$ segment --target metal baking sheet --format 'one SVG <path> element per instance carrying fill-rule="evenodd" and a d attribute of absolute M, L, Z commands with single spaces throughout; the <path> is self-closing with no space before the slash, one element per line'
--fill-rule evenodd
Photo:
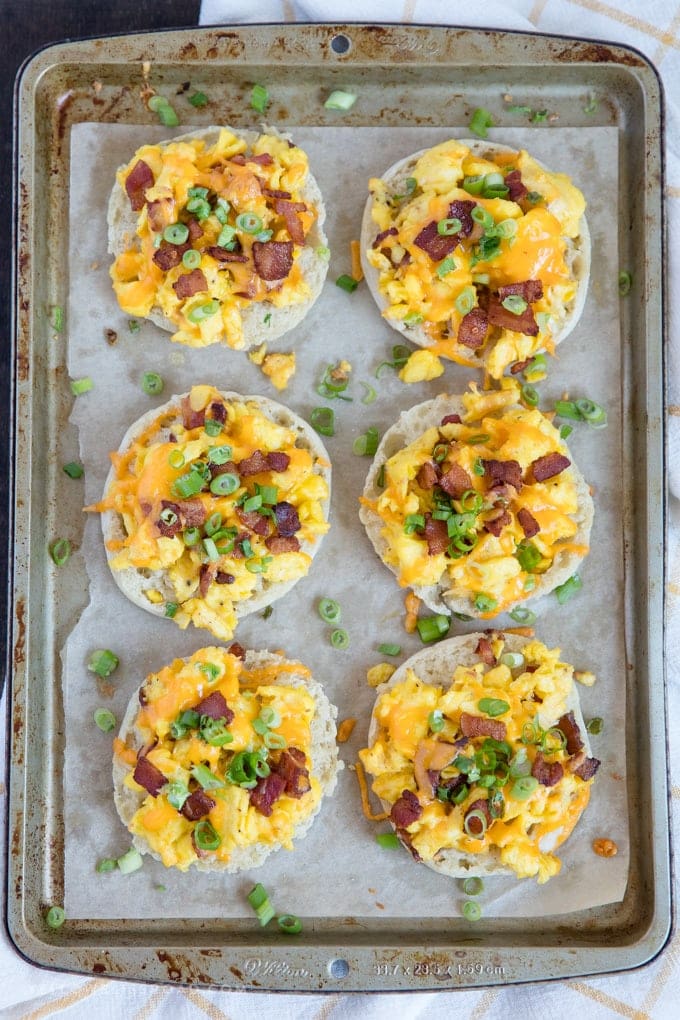
<path fill-rule="evenodd" d="M 663 351 L 662 344 L 661 95 L 657 77 L 642 56 L 622 47 L 538 36 L 438 28 L 350 26 L 271 26 L 169 33 L 63 45 L 43 51 L 25 67 L 18 92 L 16 377 L 15 596 L 10 645 L 13 651 L 8 899 L 8 927 L 18 949 L 40 965 L 146 980 L 289 990 L 439 988 L 564 977 L 634 967 L 656 955 L 671 926 L 665 746 L 651 735 L 664 731 L 663 668 Z M 192 111 L 191 126 L 218 118 L 235 126 L 252 124 L 248 95 L 254 81 L 266 80 L 275 101 L 267 114 L 271 124 L 319 129 L 334 123 L 319 101 L 332 87 L 356 87 L 362 102 L 342 120 L 345 127 L 444 128 L 467 123 L 471 110 L 481 104 L 510 127 L 504 95 L 559 113 L 544 129 L 615 127 L 619 135 L 619 262 L 632 270 L 636 292 L 622 306 L 621 340 L 608 351 L 623 410 L 619 450 L 623 467 L 619 498 L 624 532 L 624 607 L 611 622 L 625 642 L 626 735 L 630 860 L 626 893 L 621 903 L 547 917 L 490 917 L 473 928 L 459 917 L 397 916 L 395 911 L 311 918 L 295 943 L 258 930 L 247 917 L 177 919 L 163 914 L 153 920 L 73 919 L 53 934 L 41 922 L 45 905 L 64 899 L 64 816 L 62 770 L 66 745 L 60 652 L 87 602 L 83 569 L 54 572 L 44 552 L 49 536 L 65 532 L 79 545 L 81 494 L 64 482 L 60 466 L 76 447 L 66 370 L 67 340 L 50 328 L 49 309 L 68 303 L 69 191 L 72 128 L 81 124 L 152 124 L 138 96 L 146 59 L 153 86 L 176 92 L 187 81 L 212 97 L 209 115 Z"/>

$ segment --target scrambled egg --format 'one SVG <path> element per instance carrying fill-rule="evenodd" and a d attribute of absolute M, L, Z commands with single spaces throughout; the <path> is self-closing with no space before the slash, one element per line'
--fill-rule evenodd
<path fill-rule="evenodd" d="M 157 308 L 177 327 L 171 340 L 197 348 L 221 341 L 236 349 L 244 347 L 242 312 L 254 303 L 261 303 L 264 329 L 272 307 L 283 308 L 309 300 L 310 291 L 299 264 L 305 238 L 317 217 L 317 210 L 302 195 L 308 176 L 308 160 L 304 151 L 273 135 L 261 135 L 250 148 L 243 139 L 223 128 L 212 146 L 199 138 L 141 147 L 116 177 L 123 190 L 127 179 L 141 160 L 150 170 L 154 181 L 144 192 L 144 204 L 137 214 L 136 236 L 130 247 L 117 256 L 110 272 L 120 307 L 131 316 L 144 317 Z M 265 246 L 292 242 L 292 265 L 284 279 L 261 278 L 254 260 L 254 245 Z M 175 285 L 190 272 L 200 274 L 201 287 L 185 298 Z M 168 269 L 162 268 L 174 260 L 159 253 L 174 246 L 181 259 Z"/>
<path fill-rule="evenodd" d="M 135 728 L 145 747 L 153 746 L 144 756 L 167 780 L 155 797 L 133 778 L 138 755 L 117 737 L 113 749 L 119 761 L 130 766 L 123 785 L 144 798 L 128 825 L 130 832 L 143 838 L 166 866 L 184 871 L 201 856 L 227 864 L 234 849 L 277 843 L 292 850 L 292 837 L 298 824 L 315 810 L 322 793 L 319 782 L 312 774 L 302 785 L 310 788 L 297 798 L 284 792 L 274 801 L 270 815 L 260 812 L 250 798 L 257 781 L 276 771 L 277 761 L 288 747 L 304 753 L 307 771 L 311 772 L 311 722 L 315 713 L 315 700 L 305 688 L 275 682 L 287 671 L 308 677 L 309 671 L 298 663 L 282 662 L 248 670 L 242 661 L 224 648 L 206 647 L 193 654 L 187 662 L 181 659 L 146 678 Z M 186 714 L 215 692 L 220 692 L 234 718 L 191 720 Z M 199 819 L 190 819 L 181 810 L 190 795 L 202 789 L 214 805 Z M 244 754 L 258 756 L 244 762 Z"/>
<path fill-rule="evenodd" d="M 556 555 L 568 551 L 584 557 L 589 547 L 572 541 L 579 530 L 574 517 L 578 509 L 577 487 L 570 467 L 543 481 L 533 479 L 532 463 L 549 454 L 568 452 L 557 430 L 539 410 L 518 407 L 519 387 L 515 380 L 505 378 L 500 391 L 478 392 L 474 386 L 463 397 L 466 412 L 461 421 L 433 427 L 384 462 L 384 490 L 374 501 L 362 497 L 362 502 L 382 519 L 381 535 L 388 545 L 382 559 L 394 568 L 401 586 L 439 585 L 449 598 L 466 599 L 482 618 L 490 618 L 530 596 L 538 577 L 551 567 Z M 445 476 L 458 471 L 455 496 L 439 487 Z M 424 488 L 423 464 L 437 470 L 438 478 L 431 488 Z M 428 529 L 437 527 L 444 533 L 444 541 L 434 547 L 428 539 Z M 529 540 L 524 533 L 528 514 L 538 529 Z M 497 483 L 495 477 L 508 471 L 516 485 Z"/>
<path fill-rule="evenodd" d="M 494 666 L 478 660 L 473 666 L 456 666 L 451 673 L 442 668 L 444 687 L 423 681 L 413 669 L 407 669 L 406 679 L 379 696 L 374 713 L 379 729 L 371 747 L 358 752 L 365 769 L 374 777 L 372 789 L 387 805 L 394 805 L 407 790 L 416 797 L 421 809 L 420 817 L 400 831 L 403 838 L 424 861 L 437 861 L 445 850 L 468 854 L 482 862 L 501 863 L 520 877 L 537 876 L 539 884 L 560 872 L 561 862 L 551 851 L 566 840 L 589 800 L 591 781 L 574 774 L 584 757 L 567 754 L 566 737 L 557 725 L 568 711 L 573 687 L 573 667 L 559 661 L 560 649 L 550 650 L 539 641 L 528 642 L 519 654 L 504 655 L 504 634 L 493 635 L 486 639 L 493 653 Z M 481 729 L 501 726 L 496 738 L 481 734 L 464 738 L 461 718 L 463 714 L 482 719 Z M 560 777 L 551 785 L 544 785 L 532 776 L 538 753 Z"/>
<path fill-rule="evenodd" d="M 479 366 L 481 360 L 493 378 L 500 378 L 511 363 L 528 359 L 541 350 L 554 351 L 554 339 L 575 299 L 577 284 L 570 264 L 586 200 L 566 175 L 545 170 L 525 151 L 478 156 L 454 139 L 431 148 L 418 159 L 409 178 L 393 187 L 377 177 L 369 182 L 377 238 L 364 254 L 379 274 L 379 290 L 389 303 L 382 314 L 390 320 L 423 329 L 435 353 L 465 365 Z M 469 313 L 477 316 L 500 287 L 540 280 L 543 295 L 529 303 L 535 335 L 493 323 L 491 314 L 485 336 L 473 345 L 459 342 L 460 324 Z M 524 195 L 503 183 L 511 171 L 519 172 Z M 459 210 L 450 208 L 453 202 L 472 203 L 461 222 Z M 503 307 L 517 310 L 517 300 Z M 509 199 L 511 189 L 518 196 L 516 201 Z M 503 319 L 514 319 L 510 310 Z"/>
<path fill-rule="evenodd" d="M 160 593 L 152 576 L 146 587 L 146 596 L 151 603 L 165 602 L 165 613 L 184 629 L 192 622 L 226 641 L 232 637 L 236 622 L 236 605 L 270 585 L 296 580 L 308 573 L 311 558 L 302 545 L 314 543 L 329 529 L 323 506 L 330 492 L 313 452 L 299 444 L 296 431 L 274 422 L 253 402 L 225 401 L 218 390 L 210 386 L 193 386 L 185 409 L 165 409 L 124 452 L 111 454 L 115 475 L 101 502 L 88 509 L 120 513 L 126 537 L 109 542 L 110 566 L 115 572 L 135 568 L 143 577 L 161 571 L 167 595 Z M 248 474 L 244 463 L 255 455 L 265 458 L 275 453 L 274 466 Z M 183 424 L 183 413 L 198 415 L 199 424 L 191 428 Z"/>

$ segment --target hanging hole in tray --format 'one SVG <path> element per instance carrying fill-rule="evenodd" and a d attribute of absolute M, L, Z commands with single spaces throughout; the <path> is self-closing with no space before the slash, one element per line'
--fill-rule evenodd
<path fill-rule="evenodd" d="M 346 960 L 338 958 L 330 961 L 328 965 L 328 971 L 331 977 L 338 979 L 344 978 L 348 975 L 350 968 L 348 963 Z"/>
<path fill-rule="evenodd" d="M 330 46 L 333 52 L 337 55 L 343 55 L 349 52 L 351 45 L 351 41 L 346 35 L 338 34 L 331 39 Z"/>

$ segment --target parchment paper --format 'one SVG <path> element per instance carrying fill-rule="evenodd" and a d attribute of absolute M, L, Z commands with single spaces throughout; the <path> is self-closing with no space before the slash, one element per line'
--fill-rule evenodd
<path fill-rule="evenodd" d="M 71 377 L 91 376 L 94 390 L 76 399 L 72 417 L 79 429 L 87 503 L 100 499 L 110 459 L 128 425 L 145 411 L 198 382 L 278 398 L 305 417 L 321 402 L 314 389 L 328 363 L 344 356 L 353 365 L 352 404 L 335 400 L 336 436 L 325 441 L 333 462 L 332 527 L 309 573 L 275 608 L 269 621 L 253 615 L 240 624 L 236 637 L 247 647 L 281 649 L 305 662 L 324 685 L 341 718 L 357 717 L 353 738 L 339 750 L 348 765 L 365 741 L 374 692 L 366 685 L 365 669 L 381 659 L 376 648 L 383 641 L 400 643 L 404 658 L 423 646 L 403 631 L 403 591 L 375 555 L 357 518 L 358 501 L 369 461 L 352 453 L 352 440 L 373 424 L 382 433 L 403 409 L 443 391 L 458 393 L 481 374 L 447 362 L 445 375 L 432 383 L 404 386 L 392 372 L 375 381 L 375 368 L 402 338 L 382 321 L 364 283 L 352 296 L 334 286 L 338 274 L 350 271 L 349 240 L 358 237 L 367 181 L 405 155 L 453 136 L 466 137 L 467 129 L 305 128 L 291 132 L 306 151 L 327 203 L 331 264 L 323 294 L 302 324 L 271 348 L 297 351 L 297 375 L 281 396 L 243 353 L 215 347 L 194 350 L 169 343 L 169 334 L 148 323 L 133 335 L 113 295 L 108 272 L 106 209 L 115 171 L 144 142 L 169 136 L 166 128 L 80 124 L 72 131 L 69 340 L 68 366 Z M 126 704 L 148 672 L 215 640 L 206 631 L 180 629 L 135 607 L 119 592 L 106 565 L 99 519 L 93 514 L 85 525 L 82 548 L 90 577 L 89 601 L 63 652 L 65 727 L 65 909 L 71 918 L 236 917 L 252 915 L 244 894 L 256 880 L 265 883 L 277 908 L 306 916 L 457 916 L 462 900 L 460 885 L 415 864 L 404 851 L 383 851 L 375 842 L 375 832 L 389 829 L 363 819 L 354 771 L 346 767 L 333 796 L 294 853 L 279 852 L 258 869 L 236 876 L 174 873 L 146 856 L 143 869 L 131 875 L 95 873 L 97 860 L 125 852 L 131 840 L 112 806 L 111 739 L 92 723 L 92 711 L 105 704 L 121 719 Z M 605 732 L 592 740 L 594 752 L 602 761 L 588 809 L 561 853 L 563 872 L 545 885 L 507 879 L 486 880 L 482 903 L 485 915 L 529 917 L 567 912 L 621 900 L 627 880 L 628 846 L 624 734 L 625 674 L 623 540 L 621 513 L 621 347 L 618 316 L 616 208 L 618 153 L 617 129 L 492 129 L 489 138 L 526 148 L 550 167 L 567 171 L 586 194 L 594 252 L 590 290 L 582 320 L 550 364 L 548 380 L 540 386 L 541 406 L 548 407 L 566 391 L 606 405 L 610 427 L 597 431 L 578 425 L 570 440 L 572 454 L 595 489 L 596 508 L 590 555 L 582 568 L 583 591 L 562 608 L 551 595 L 538 604 L 537 638 L 561 648 L 564 659 L 599 676 L 595 688 L 580 690 L 585 717 L 602 716 Z M 315 605 L 322 595 L 338 599 L 352 643 L 347 651 L 334 651 Z M 107 689 L 85 667 L 92 649 L 110 647 L 122 660 Z M 162 397 L 148 398 L 139 387 L 144 370 L 158 371 L 166 382 Z M 619 855 L 604 861 L 590 847 L 597 836 L 616 840 Z M 363 405 L 360 379 L 375 384 L 379 398 L 371 405 Z M 478 627 L 453 621 L 450 636 Z M 107 327 L 118 332 L 113 346 L 104 340 Z"/>

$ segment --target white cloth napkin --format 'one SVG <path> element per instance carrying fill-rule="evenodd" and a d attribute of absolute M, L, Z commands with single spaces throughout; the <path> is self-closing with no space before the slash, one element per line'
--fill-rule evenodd
<path fill-rule="evenodd" d="M 339 1020 L 359 1016 L 368 1020 L 387 1020 L 393 1016 L 439 1020 L 455 1015 L 461 1019 L 549 1016 L 558 1020 L 580 1014 L 594 1019 L 620 1017 L 661 1020 L 676 1016 L 680 992 L 680 938 L 676 934 L 664 952 L 644 970 L 591 979 L 443 993 L 305 996 L 202 991 L 139 985 L 42 971 L 22 961 L 0 929 L 0 1015 L 7 1020 L 36 1020 L 59 1013 L 67 1018 L 150 1018 L 170 1016 L 175 1020 L 206 1015 L 212 1018 L 283 1018 L 297 1020 Z M 371 0 L 371 4 L 335 0 L 203 0 L 200 24 L 323 21 L 359 21 L 443 24 L 573 34 L 629 44 L 644 52 L 656 65 L 664 81 L 667 107 L 666 194 L 669 246 L 669 349 L 667 362 L 670 415 L 668 419 L 669 529 L 667 602 L 668 612 L 669 758 L 672 788 L 672 819 L 675 841 L 680 833 L 680 667 L 680 549 L 680 324 L 676 310 L 678 287 L 678 229 L 680 225 L 680 6 L 667 0 L 617 0 L 616 4 L 593 0 L 507 0 L 476 5 L 426 0 Z M 0 731 L 0 761 L 4 761 L 4 726 Z M 0 802 L 5 800 L 5 787 L 0 783 Z"/>

